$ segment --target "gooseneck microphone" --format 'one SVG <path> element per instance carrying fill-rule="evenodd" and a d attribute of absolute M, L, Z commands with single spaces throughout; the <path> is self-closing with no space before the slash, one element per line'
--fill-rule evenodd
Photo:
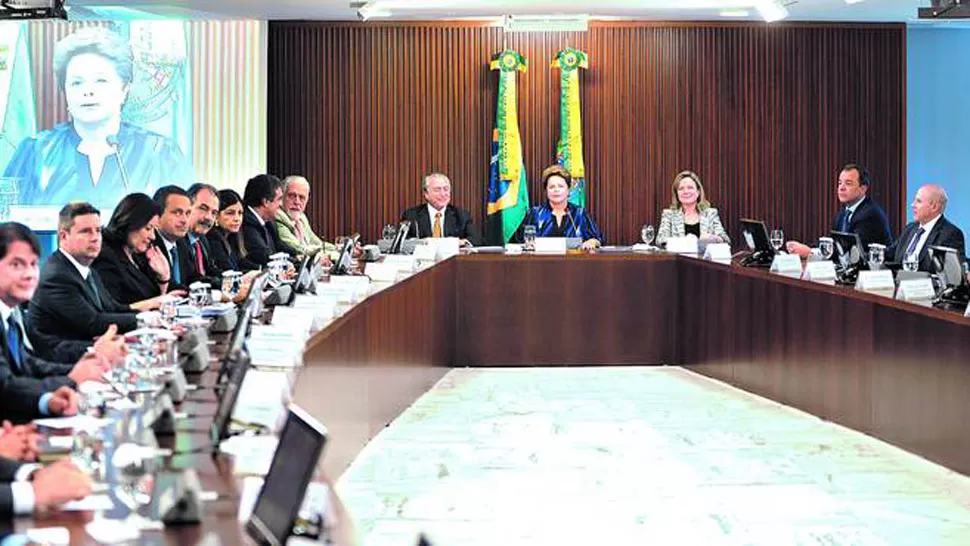
<path fill-rule="evenodd" d="M 115 156 L 126 192 L 130 189 L 129 181 L 123 159 L 121 156 L 121 147 L 115 134 L 106 138 L 109 147 L 110 145 L 115 151 Z"/>

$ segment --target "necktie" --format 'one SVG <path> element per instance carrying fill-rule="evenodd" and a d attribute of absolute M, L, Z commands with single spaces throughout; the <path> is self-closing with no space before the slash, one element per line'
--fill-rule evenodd
<path fill-rule="evenodd" d="M 294 222 L 297 236 L 300 243 L 305 244 L 307 242 L 303 228 L 301 223 L 299 219 Z"/>
<path fill-rule="evenodd" d="M 19 325 L 14 312 L 9 316 L 7 323 L 7 342 L 16 371 L 22 371 L 23 365 L 22 346 Z"/>
<path fill-rule="evenodd" d="M 432 237 L 438 238 L 442 236 L 442 226 L 441 222 L 442 212 L 435 212 L 435 218 L 432 231 Z"/>
<path fill-rule="evenodd" d="M 100 307 L 102 304 L 101 296 L 93 277 L 93 271 L 90 271 L 85 281 L 91 289 L 97 301 L 97 305 Z"/>
<path fill-rule="evenodd" d="M 851 214 L 848 208 L 844 208 L 840 216 L 839 225 L 839 231 L 844 232 L 848 232 L 850 214 Z"/>
<path fill-rule="evenodd" d="M 177 245 L 176 245 L 171 248 L 170 253 L 172 273 L 172 278 L 176 284 L 181 284 L 181 272 L 179 258 L 178 254 Z"/>
<path fill-rule="evenodd" d="M 196 261 L 198 273 L 202 276 L 206 275 L 204 263 L 203 251 L 201 241 L 200 239 L 196 239 L 194 245 L 196 257 Z"/>
<path fill-rule="evenodd" d="M 912 255 L 915 251 L 917 247 L 919 241 L 924 232 L 922 225 L 917 230 L 906 251 L 906 256 Z"/>

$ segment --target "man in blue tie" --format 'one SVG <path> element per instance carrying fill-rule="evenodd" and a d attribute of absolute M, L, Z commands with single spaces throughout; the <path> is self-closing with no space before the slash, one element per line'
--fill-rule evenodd
<path fill-rule="evenodd" d="M 187 192 L 178 186 L 171 185 L 163 187 L 156 191 L 153 198 L 162 211 L 159 217 L 158 229 L 154 243 L 168 259 L 172 276 L 169 290 L 188 287 L 193 281 L 194 271 L 192 264 L 192 250 L 186 238 L 189 231 L 192 202 Z"/>
<path fill-rule="evenodd" d="M 832 231 L 856 233 L 865 247 L 873 243 L 888 245 L 892 242 L 891 231 L 887 217 L 881 206 L 874 202 L 868 193 L 872 183 L 871 176 L 866 168 L 858 164 L 850 163 L 843 167 L 838 176 L 837 189 L 837 196 L 841 206 L 839 212 L 834 219 L 831 227 Z M 810 252 L 810 247 L 797 241 L 789 241 L 786 246 L 788 252 L 806 258 Z"/>
<path fill-rule="evenodd" d="M 932 259 L 928 251 L 929 246 L 942 246 L 957 249 L 961 263 L 965 260 L 965 242 L 964 235 L 960 229 L 946 219 L 943 214 L 947 205 L 948 197 L 946 191 L 938 185 L 930 184 L 919 187 L 912 204 L 913 222 L 909 223 L 894 244 L 886 249 L 886 261 L 902 263 L 908 259 L 918 262 L 918 271 L 932 272 Z"/>

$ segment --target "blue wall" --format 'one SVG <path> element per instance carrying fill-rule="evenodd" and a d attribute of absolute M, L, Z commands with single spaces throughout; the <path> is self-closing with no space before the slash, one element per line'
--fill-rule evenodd
<path fill-rule="evenodd" d="M 908 28 L 907 35 L 907 196 L 909 203 L 920 185 L 930 182 L 938 183 L 947 189 L 950 199 L 946 216 L 966 232 L 970 234 L 970 99 L 970 28 Z M 907 219 L 912 218 L 907 207 Z"/>

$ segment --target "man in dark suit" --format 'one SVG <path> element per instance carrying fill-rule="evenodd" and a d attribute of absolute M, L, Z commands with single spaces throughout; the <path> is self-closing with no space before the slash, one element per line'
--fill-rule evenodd
<path fill-rule="evenodd" d="M 469 212 L 450 204 L 451 196 L 451 185 L 448 177 L 440 173 L 433 173 L 423 178 L 422 189 L 426 203 L 406 210 L 400 219 L 412 222 L 409 237 L 459 237 L 461 246 L 474 246 L 482 243 L 479 231 L 473 223 Z"/>
<path fill-rule="evenodd" d="M 218 215 L 219 201 L 217 190 L 208 184 L 197 183 L 190 187 L 187 191 L 192 207 L 188 222 L 189 226 L 187 237 L 188 246 L 191 252 L 191 263 L 194 279 L 209 283 L 212 288 L 219 289 L 221 285 L 221 277 L 222 273 L 211 258 L 207 235 L 215 224 Z"/>
<path fill-rule="evenodd" d="M 75 389 L 84 381 L 98 381 L 112 364 L 102 356 L 93 353 L 87 354 L 76 363 L 67 364 L 48 361 L 35 356 L 29 337 L 24 335 L 25 328 L 21 313 L 21 306 L 29 301 L 36 289 L 39 273 L 38 265 L 40 246 L 32 232 L 24 225 L 12 222 L 0 223 L 0 325 L 0 330 L 5 334 L 0 340 L 0 366 L 8 368 L 14 376 L 40 378 L 42 387 L 47 390 L 55 390 L 63 385 Z"/>
<path fill-rule="evenodd" d="M 244 208 L 242 229 L 243 243 L 246 253 L 246 258 L 255 263 L 265 267 L 269 262 L 272 255 L 283 251 L 294 257 L 295 251 L 280 241 L 274 219 L 282 203 L 283 188 L 280 179 L 272 175 L 260 174 L 248 181 L 244 192 L 243 203 Z"/>
<path fill-rule="evenodd" d="M 184 289 L 199 279 L 192 265 L 193 257 L 193 252 L 186 237 L 189 230 L 189 219 L 192 209 L 191 200 L 185 190 L 177 186 L 169 185 L 158 189 L 153 198 L 161 211 L 155 239 L 153 243 L 168 260 L 171 274 L 171 280 L 169 284 L 169 290 Z"/>
<path fill-rule="evenodd" d="M 131 307 L 118 303 L 105 288 L 96 272 L 89 267 L 100 253 L 102 240 L 99 210 L 88 203 L 76 202 L 61 208 L 58 221 L 58 235 L 59 249 L 52 254 L 44 266 L 38 287 L 30 302 L 27 322 L 28 332 L 37 354 L 43 358 L 60 362 L 73 362 L 78 360 L 93 343 L 95 337 L 104 334 L 114 324 L 120 334 L 137 328 L 136 314 Z"/>
<path fill-rule="evenodd" d="M 958 251 L 961 264 L 965 259 L 965 240 L 962 231 L 943 216 L 948 198 L 944 189 L 937 185 L 923 185 L 917 192 L 912 204 L 913 222 L 908 224 L 894 244 L 887 248 L 885 259 L 890 262 L 902 262 L 908 257 L 915 257 L 920 271 L 933 272 L 932 260 L 928 250 L 929 246 L 941 246 L 953 248 Z"/>
<path fill-rule="evenodd" d="M 867 195 L 871 185 L 870 173 L 862 166 L 850 163 L 844 166 L 839 174 L 837 189 L 838 200 L 842 206 L 840 212 L 833 220 L 831 230 L 858 234 L 863 246 L 867 248 L 869 244 L 876 243 L 888 245 L 892 242 L 891 231 L 885 211 Z M 796 241 L 789 241 L 786 246 L 787 250 L 804 258 L 808 257 L 810 250 L 808 246 Z"/>

